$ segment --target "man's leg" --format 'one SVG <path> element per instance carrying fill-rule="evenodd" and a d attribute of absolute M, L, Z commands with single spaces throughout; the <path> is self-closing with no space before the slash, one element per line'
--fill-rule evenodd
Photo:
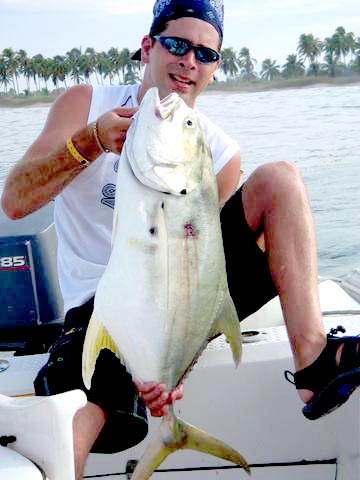
<path fill-rule="evenodd" d="M 318 295 L 318 278 L 316 242 L 312 215 L 304 185 L 297 168 L 285 162 L 279 162 L 259 167 L 248 179 L 243 189 L 242 198 L 245 216 L 249 226 L 254 232 L 264 232 L 264 246 L 267 252 L 271 274 L 279 294 L 294 358 L 296 370 L 303 369 L 312 363 L 320 354 L 326 343 L 326 339 Z M 305 403 L 312 397 L 312 391 L 298 390 L 300 396 Z"/>
<path fill-rule="evenodd" d="M 95 441 L 105 423 L 106 415 L 102 409 L 96 405 L 90 402 L 88 402 L 86 406 L 77 412 L 74 418 L 73 426 L 74 436 L 74 445 L 75 467 L 76 480 L 81 480 L 83 476 L 86 460 Z"/>

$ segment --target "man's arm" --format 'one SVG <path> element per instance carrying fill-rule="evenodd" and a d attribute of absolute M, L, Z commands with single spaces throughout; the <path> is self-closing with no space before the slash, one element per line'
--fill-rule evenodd
<path fill-rule="evenodd" d="M 71 156 L 66 147 L 66 139 L 77 131 L 86 127 L 92 92 L 91 87 L 79 86 L 69 90 L 57 99 L 51 108 L 43 130 L 21 159 L 14 165 L 7 178 L 1 200 L 4 211 L 11 218 L 16 219 L 34 211 L 46 204 L 60 192 L 74 177 L 80 173 L 83 167 Z M 99 151 L 93 153 L 99 155 Z"/>
<path fill-rule="evenodd" d="M 9 217 L 13 219 L 20 218 L 44 206 L 65 188 L 84 168 L 71 154 L 66 145 L 67 139 L 71 136 L 81 155 L 91 162 L 95 160 L 103 152 L 96 141 L 93 129 L 87 124 L 92 95 L 92 86 L 76 86 L 67 91 L 57 99 L 50 110 L 44 129 L 22 158 L 11 170 L 6 181 L 1 200 L 2 208 Z M 135 109 L 116 109 L 105 114 L 98 119 L 98 129 L 102 142 L 114 152 L 120 153 L 131 117 Z"/>
<path fill-rule="evenodd" d="M 241 161 L 240 156 L 240 152 L 237 152 L 227 163 L 217 175 L 217 181 L 219 196 L 220 207 L 223 207 L 225 204 L 234 193 L 237 189 L 239 185 L 242 172 L 240 167 Z"/>

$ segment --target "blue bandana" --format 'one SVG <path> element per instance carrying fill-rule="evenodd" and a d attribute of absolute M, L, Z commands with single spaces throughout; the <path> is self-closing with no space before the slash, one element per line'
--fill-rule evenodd
<path fill-rule="evenodd" d="M 166 22 L 185 17 L 193 17 L 204 21 L 211 24 L 218 31 L 220 38 L 220 43 L 222 43 L 223 35 L 223 28 L 224 8 L 222 0 L 156 0 L 153 10 L 153 22 L 150 31 L 150 35 L 155 35 L 160 33 L 164 30 Z"/>
<path fill-rule="evenodd" d="M 170 21 L 185 17 L 193 17 L 204 21 L 213 25 L 219 34 L 221 46 L 223 38 L 224 7 L 223 0 L 156 0 L 153 10 L 153 20 L 149 34 L 152 36 L 156 35 L 164 31 L 166 27 L 166 23 Z M 132 57 L 133 60 L 141 60 L 141 50 L 138 50 Z"/>

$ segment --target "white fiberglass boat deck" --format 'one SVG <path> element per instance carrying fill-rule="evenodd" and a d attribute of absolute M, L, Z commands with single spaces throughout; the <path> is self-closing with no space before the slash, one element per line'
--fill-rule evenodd
<path fill-rule="evenodd" d="M 243 331 L 259 332 L 245 338 L 242 362 L 237 370 L 233 367 L 230 349 L 222 336 L 209 345 L 185 383 L 185 397 L 176 404 L 180 416 L 186 420 L 224 440 L 242 453 L 252 466 L 252 478 L 259 480 L 305 479 L 328 480 L 354 480 L 360 477 L 360 393 L 355 393 L 345 405 L 330 415 L 314 422 L 305 419 L 301 412 L 302 405 L 293 386 L 284 380 L 283 370 L 293 369 L 291 353 L 278 302 L 276 298 L 255 315 L 243 322 Z M 154 475 L 153 479 L 209 479 L 213 478 L 232 479 L 246 478 L 246 474 L 239 468 L 223 461 L 193 451 L 182 451 L 171 455 Z M 346 328 L 346 334 L 358 334 L 360 330 L 360 312 L 359 302 L 347 294 L 343 288 L 335 282 L 328 280 L 320 283 L 321 302 L 327 331 L 341 324 Z M 46 361 L 46 354 L 5 358 L 10 367 L 0 375 L 0 393 L 9 396 L 30 394 L 33 390 L 32 381 L 38 369 Z M 110 455 L 92 454 L 88 461 L 85 478 L 130 478 L 132 460 L 139 459 L 149 439 L 145 439 L 141 444 L 120 454 Z M 157 427 L 158 419 L 151 421 L 149 436 Z M 36 447 L 41 452 L 45 445 L 35 436 Z M 27 441 L 33 445 L 30 426 Z M 0 434 L 11 434 L 11 430 L 4 432 L 0 423 Z M 355 270 L 354 279 L 358 278 L 359 272 Z M 61 476 L 50 479 L 57 480 L 64 477 L 62 472 Z M 4 479 L 0 465 L 0 479 Z M 10 448 L 17 449 L 16 441 Z M 41 454 L 36 463 L 41 465 Z M 40 416 L 35 422 L 42 421 Z"/>

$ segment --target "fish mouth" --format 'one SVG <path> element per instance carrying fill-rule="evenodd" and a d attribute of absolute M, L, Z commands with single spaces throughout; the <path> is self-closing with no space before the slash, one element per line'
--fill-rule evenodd
<path fill-rule="evenodd" d="M 155 115 L 160 119 L 167 119 L 179 105 L 181 100 L 176 92 L 172 92 L 161 100 L 158 95 L 155 101 L 156 104 L 155 109 Z"/>

